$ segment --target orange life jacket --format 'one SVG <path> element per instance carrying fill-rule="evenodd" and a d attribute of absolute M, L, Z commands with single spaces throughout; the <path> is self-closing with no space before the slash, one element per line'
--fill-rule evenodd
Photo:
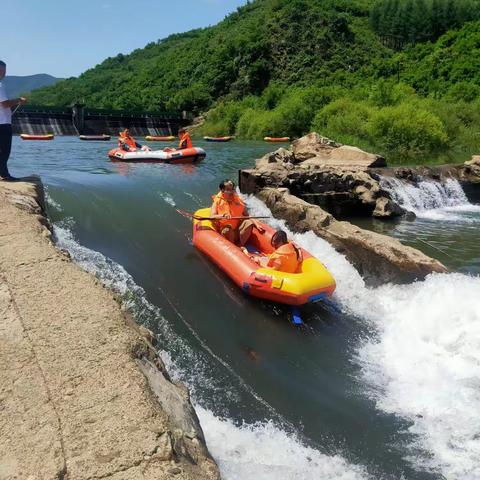
<path fill-rule="evenodd" d="M 193 145 L 191 140 L 190 135 L 187 131 L 180 139 L 178 149 L 182 149 L 193 148 Z"/>
<path fill-rule="evenodd" d="M 130 150 L 136 150 L 136 143 L 135 139 L 131 136 L 127 137 L 124 132 L 121 132 L 120 135 L 118 142 L 119 147 L 120 147 L 124 144 L 128 146 Z"/>
<path fill-rule="evenodd" d="M 244 215 L 245 205 L 239 196 L 235 192 L 232 196 L 231 200 L 229 202 L 223 192 L 219 192 L 217 195 L 213 196 L 213 205 L 216 205 L 217 214 L 222 215 L 226 214 L 235 217 Z M 242 220 L 234 219 L 225 219 L 223 220 L 215 220 L 215 223 L 218 229 L 220 230 L 226 226 L 229 225 L 234 229 L 238 228 Z"/>
<path fill-rule="evenodd" d="M 287 244 L 283 245 L 277 249 L 271 254 L 268 262 L 267 267 L 273 268 L 279 271 L 290 273 L 296 273 L 302 261 L 301 254 L 300 250 L 294 246 L 292 242 L 288 242 Z"/>

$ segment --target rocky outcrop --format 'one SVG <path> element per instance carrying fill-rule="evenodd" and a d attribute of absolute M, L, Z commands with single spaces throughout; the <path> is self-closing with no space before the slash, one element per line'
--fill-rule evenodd
<path fill-rule="evenodd" d="M 37 178 L 33 183 L 0 183 L 0 479 L 91 479 L 95 478 L 130 479 L 219 479 L 218 469 L 207 450 L 202 432 L 185 387 L 172 382 L 152 343 L 155 336 L 125 315 L 109 290 L 102 287 L 94 277 L 77 267 L 51 243 L 47 222 L 42 213 L 42 188 Z"/>
<path fill-rule="evenodd" d="M 292 151 L 296 163 L 308 161 L 310 165 L 362 168 L 386 166 L 386 161 L 382 156 L 366 152 L 356 147 L 352 146 L 342 145 L 325 137 L 320 136 L 316 133 L 311 133 L 293 142 L 292 147 Z"/>
<path fill-rule="evenodd" d="M 402 245 L 398 240 L 359 228 L 347 222 L 338 221 L 330 214 L 318 207 L 302 200 L 290 194 L 287 189 L 265 188 L 257 192 L 257 196 L 270 208 L 274 216 L 285 220 L 291 230 L 298 232 L 312 231 L 320 237 L 328 241 L 352 263 L 369 285 L 378 285 L 388 282 L 407 283 L 417 279 L 421 279 L 433 272 L 446 272 L 446 268 L 439 262 L 425 255 L 416 249 Z"/>
<path fill-rule="evenodd" d="M 377 216 L 384 212 L 386 217 L 392 217 L 403 215 L 405 211 L 391 199 L 390 194 L 381 188 L 378 175 L 370 173 L 363 168 L 353 168 L 319 165 L 314 157 L 297 164 L 293 158 L 293 152 L 284 149 L 280 149 L 258 160 L 255 169 L 241 171 L 239 181 L 242 192 L 247 193 L 254 193 L 262 188 L 269 187 L 288 188 L 291 193 L 309 202 L 320 206 L 337 217 L 343 217 L 359 215 L 371 216 L 375 210 Z M 377 199 L 387 199 L 384 210 L 379 210 Z"/>
<path fill-rule="evenodd" d="M 256 168 L 240 172 L 239 183 L 243 192 L 252 193 L 266 187 L 288 188 L 291 193 L 308 202 L 319 206 L 339 218 L 358 216 L 373 216 L 384 220 L 406 215 L 414 215 L 396 203 L 389 192 L 381 186 L 380 178 L 392 176 L 411 184 L 415 185 L 424 180 L 443 182 L 450 178 L 458 179 L 470 200 L 474 202 L 480 201 L 480 161 L 478 155 L 462 165 L 403 167 L 388 168 L 383 157 L 363 151 L 354 147 L 341 145 L 316 133 L 312 133 L 294 142 L 290 151 L 283 148 L 268 154 L 256 161 Z"/>

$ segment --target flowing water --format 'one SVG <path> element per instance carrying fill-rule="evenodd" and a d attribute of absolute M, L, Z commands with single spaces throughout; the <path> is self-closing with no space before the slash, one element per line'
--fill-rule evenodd
<path fill-rule="evenodd" d="M 416 208 L 427 216 L 392 226 L 392 233 L 414 244 L 428 223 L 431 235 L 423 240 L 439 248 L 429 254 L 451 254 L 454 273 L 429 276 L 425 281 L 406 286 L 386 285 L 375 289 L 366 287 L 359 273 L 326 242 L 309 233 L 294 236 L 296 241 L 323 260 L 339 284 L 332 303 L 314 305 L 304 311 L 305 327 L 297 328 L 290 323 L 288 309 L 246 297 L 216 268 L 191 246 L 191 224 L 175 211 L 175 207 L 190 211 L 209 204 L 220 179 L 237 176 L 237 169 L 251 166 L 254 160 L 273 148 L 268 144 L 236 141 L 228 144 L 199 144 L 208 150 L 208 158 L 197 166 L 111 164 L 105 154 L 112 144 L 81 142 L 74 138 L 58 138 L 49 143 L 15 141 L 10 171 L 17 175 L 40 174 L 47 188 L 48 209 L 59 246 L 68 249 L 77 263 L 122 295 L 124 307 L 159 336 L 162 356 L 173 375 L 189 386 L 209 447 L 220 467 L 224 479 L 447 479 L 480 478 L 480 432 L 478 417 L 480 402 L 480 299 L 478 209 L 465 202 L 442 208 L 442 217 L 426 218 L 433 212 L 429 204 Z M 252 197 L 247 200 L 253 212 L 266 213 L 266 206 Z"/>

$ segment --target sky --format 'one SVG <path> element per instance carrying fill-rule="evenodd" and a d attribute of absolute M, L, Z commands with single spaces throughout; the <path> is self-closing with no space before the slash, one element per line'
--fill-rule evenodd
<path fill-rule="evenodd" d="M 0 59 L 7 63 L 8 75 L 27 75 L 45 73 L 62 78 L 76 76 L 101 62 L 107 57 L 129 52 L 171 34 L 216 24 L 228 14 L 245 4 L 245 0 L 58 0 L 0 0 L 2 23 L 0 29 Z"/>

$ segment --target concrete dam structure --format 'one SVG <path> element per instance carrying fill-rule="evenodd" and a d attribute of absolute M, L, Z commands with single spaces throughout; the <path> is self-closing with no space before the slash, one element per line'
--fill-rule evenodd
<path fill-rule="evenodd" d="M 116 136 L 122 129 L 129 128 L 133 135 L 141 136 L 148 135 L 176 135 L 180 127 L 188 124 L 189 122 L 186 114 L 170 112 L 135 112 L 93 109 L 88 108 L 82 105 L 76 105 L 69 107 L 22 106 L 13 114 L 13 134 L 34 134 L 75 135 L 97 135 L 106 134 Z"/>

